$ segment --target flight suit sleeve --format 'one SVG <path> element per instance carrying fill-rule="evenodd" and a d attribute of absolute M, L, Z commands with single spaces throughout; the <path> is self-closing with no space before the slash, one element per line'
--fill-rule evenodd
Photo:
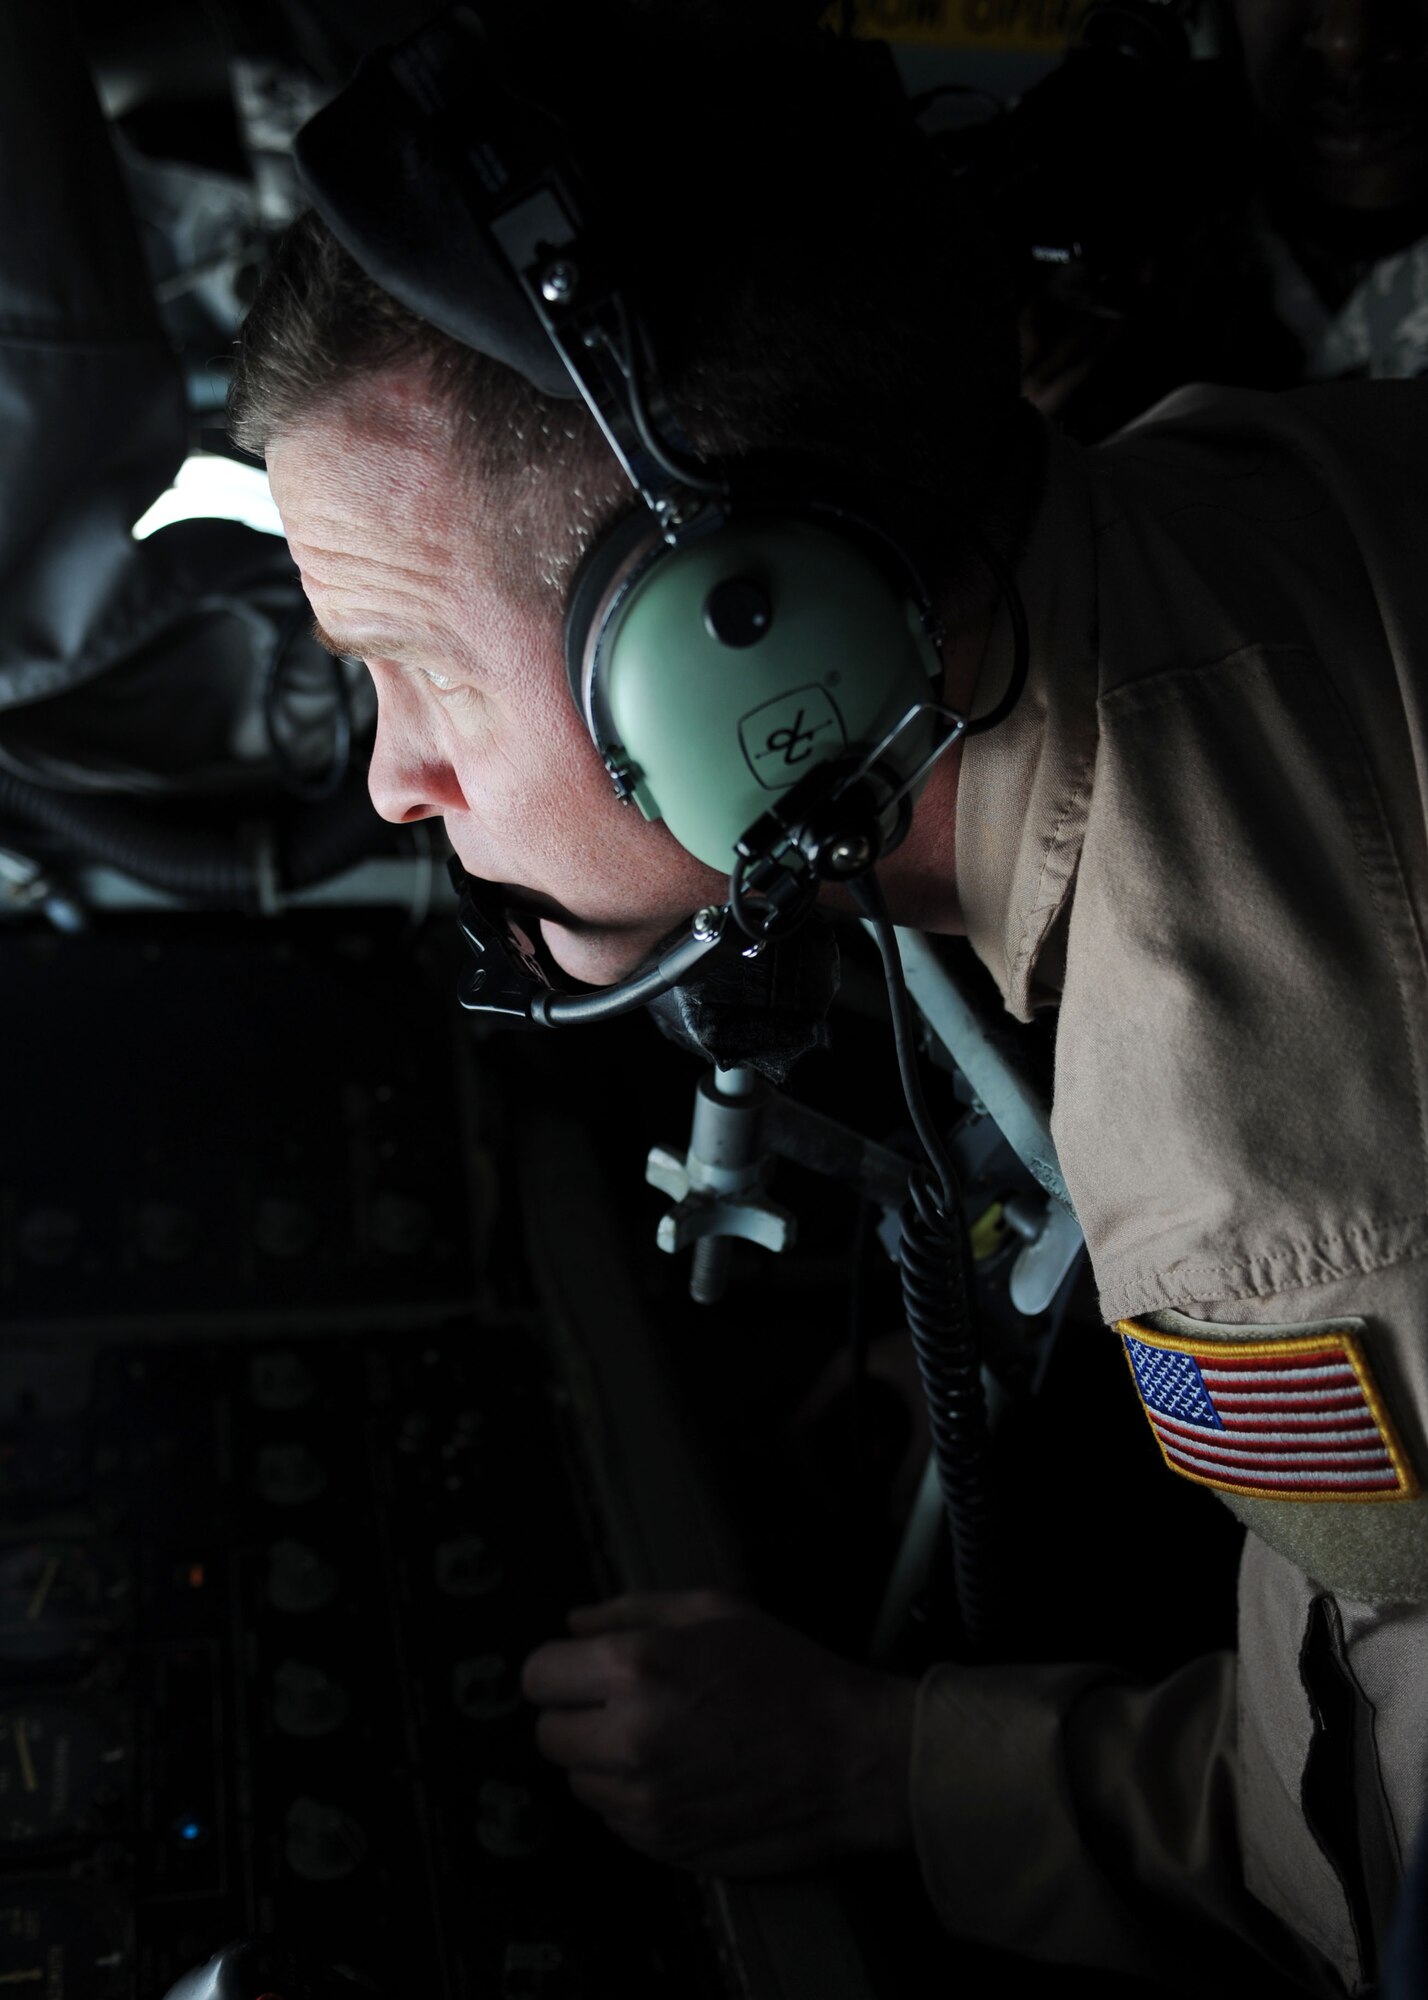
<path fill-rule="evenodd" d="M 1244 1809 L 1237 1658 L 1222 1652 L 1201 1656 L 1154 1686 L 1132 1686 L 1096 1665 L 938 1666 L 927 1675 L 920 1690 L 911 1784 L 915 1836 L 927 1888 L 942 1920 L 952 1932 L 1033 1956 L 1151 1978 L 1168 1987 L 1203 1994 L 1208 1983 L 1265 1958 L 1309 1991 L 1342 1995 L 1346 1985 L 1323 1955 L 1266 1907 L 1246 1886 L 1240 1826 Z"/>

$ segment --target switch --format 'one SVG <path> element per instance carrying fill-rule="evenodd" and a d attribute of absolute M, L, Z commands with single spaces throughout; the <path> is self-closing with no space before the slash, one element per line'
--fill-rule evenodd
<path fill-rule="evenodd" d="M 500 1654 L 488 1653 L 459 1660 L 453 1670 L 453 1699 L 458 1712 L 466 1718 L 477 1721 L 494 1721 L 515 1713 L 522 1703 L 517 1676 L 510 1662 Z"/>
<path fill-rule="evenodd" d="M 327 1608 L 338 1596 L 339 1581 L 336 1569 L 308 1545 L 294 1540 L 285 1539 L 274 1544 L 269 1551 L 266 1590 L 267 1601 L 275 1609 L 289 1613 L 311 1613 Z"/>
<path fill-rule="evenodd" d="M 503 1577 L 503 1570 L 484 1538 L 475 1534 L 449 1540 L 437 1545 L 434 1561 L 434 1575 L 437 1586 L 444 1594 L 458 1598 L 474 1598 L 487 1595 L 499 1585 Z"/>
<path fill-rule="evenodd" d="M 263 1409 L 275 1412 L 292 1412 L 307 1406 L 315 1397 L 317 1390 L 316 1379 L 304 1359 L 295 1351 L 283 1349 L 258 1354 L 251 1360 L 248 1373 L 248 1393 L 253 1403 Z"/>
<path fill-rule="evenodd" d="M 255 1486 L 260 1497 L 276 1505 L 289 1506 L 306 1504 L 319 1497 L 326 1489 L 328 1482 L 325 1470 L 306 1446 L 300 1443 L 261 1446 L 258 1453 Z"/>
<path fill-rule="evenodd" d="M 149 1262 L 160 1265 L 174 1265 L 190 1261 L 199 1248 L 200 1234 L 197 1223 L 189 1211 L 174 1203 L 154 1200 L 139 1205 L 135 1220 L 140 1254 Z"/>
<path fill-rule="evenodd" d="M 349 1700 L 343 1687 L 322 1669 L 288 1658 L 274 1672 L 272 1711 L 275 1724 L 285 1735 L 302 1740 L 310 1740 L 331 1734 L 343 1724 L 349 1713 Z"/>
<path fill-rule="evenodd" d="M 561 1947 L 553 1941 L 513 1942 L 505 1950 L 502 1978 L 502 2000 L 578 2000 L 584 1989 L 576 1969 Z"/>
<path fill-rule="evenodd" d="M 47 1269 L 59 1268 L 74 1261 L 80 1245 L 80 1224 L 78 1216 L 71 1211 L 56 1207 L 41 1207 L 30 1211 L 21 1218 L 16 1233 L 20 1256 L 28 1263 Z"/>
<path fill-rule="evenodd" d="M 296 1799 L 288 1809 L 284 1824 L 284 1853 L 292 1871 L 306 1881 L 326 1883 L 342 1880 L 354 1874 L 367 1856 L 367 1839 L 359 1823 L 350 1815 L 328 1803 L 306 1796 Z"/>
<path fill-rule="evenodd" d="M 433 1220 L 430 1210 L 420 1201 L 392 1191 L 383 1191 L 374 1198 L 371 1209 L 371 1228 L 375 1246 L 389 1257 L 406 1258 L 418 1255 L 428 1247 L 433 1231 Z"/>
<path fill-rule="evenodd" d="M 254 1242 L 262 1255 L 276 1260 L 293 1261 L 306 1257 L 316 1246 L 321 1232 L 318 1216 L 308 1203 L 289 1196 L 267 1196 L 259 1201 L 254 1214 L 253 1229 Z"/>
<path fill-rule="evenodd" d="M 528 1788 L 501 1780 L 490 1779 L 482 1783 L 477 1796 L 477 1838 L 484 1851 L 496 1858 L 509 1860 L 530 1858 L 546 1844 L 547 1834 L 544 1814 L 536 1797 Z"/>

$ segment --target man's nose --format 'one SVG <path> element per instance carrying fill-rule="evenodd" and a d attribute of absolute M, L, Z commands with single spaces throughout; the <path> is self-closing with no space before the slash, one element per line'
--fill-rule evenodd
<path fill-rule="evenodd" d="M 369 790 L 376 811 L 390 822 L 402 824 L 466 809 L 467 803 L 456 770 L 442 748 L 417 717 L 412 717 L 379 696 L 377 730 L 368 776 Z"/>

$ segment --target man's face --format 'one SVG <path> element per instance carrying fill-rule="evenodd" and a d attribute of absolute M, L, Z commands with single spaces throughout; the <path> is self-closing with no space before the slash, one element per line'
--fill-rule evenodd
<path fill-rule="evenodd" d="M 1428 0 L 1231 0 L 1250 90 L 1261 120 L 1297 184 L 1315 201 L 1367 215 L 1408 208 L 1428 198 Z"/>
<path fill-rule="evenodd" d="M 517 587 L 488 513 L 446 455 L 450 421 L 413 374 L 367 377 L 336 402 L 274 443 L 267 456 L 273 491 L 303 584 L 323 632 L 342 650 L 364 658 L 376 685 L 379 719 L 369 785 L 378 812 L 397 824 L 439 815 L 467 872 L 513 887 L 513 899 L 537 912 L 557 963 L 576 978 L 600 985 L 620 978 L 698 905 L 725 898 L 725 880 L 687 854 L 664 828 L 618 802 L 567 688 L 559 608 Z"/>

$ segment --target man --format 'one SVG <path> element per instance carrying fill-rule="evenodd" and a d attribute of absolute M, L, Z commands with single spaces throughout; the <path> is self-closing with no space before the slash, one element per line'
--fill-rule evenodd
<path fill-rule="evenodd" d="M 1211 381 L 1266 387 L 1349 377 L 1412 378 L 1428 369 L 1428 9 L 1417 0 L 1230 0 L 1212 10 L 1235 87 L 1227 105 L 1254 180 L 1213 204 L 1189 229 L 1150 241 L 1139 285 L 1115 317 L 1058 299 L 1059 280 L 1049 273 L 1044 295 L 1023 314 L 1026 395 L 1083 442 L 1101 439 L 1184 381 Z M 1181 162 L 1187 175 L 1208 182 L 1226 135 L 1206 131 L 1202 161 Z"/>
<path fill-rule="evenodd" d="M 1428 360 L 1428 6 L 1383 0 L 1232 0 L 1229 43 L 1239 59 L 1253 109 L 1263 188 L 1258 230 L 1279 316 L 1300 344 L 1306 380 L 1355 375 L 1403 377 L 1421 374 Z"/>
<path fill-rule="evenodd" d="M 1202 1987 L 1248 1950 L 1325 1993 L 1365 1988 L 1428 1777 L 1427 1359 L 1421 1337 L 1428 1202 L 1421 1106 L 1428 1097 L 1428 991 L 1419 942 L 1428 890 L 1423 791 L 1423 389 L 1362 387 L 1295 398 L 1194 396 L 1090 458 L 1017 406 L 1014 330 L 977 234 L 871 116 L 857 153 L 793 50 L 732 48 L 715 37 L 672 57 L 680 88 L 648 86 L 629 132 L 604 114 L 606 188 L 627 188 L 628 253 L 645 280 L 671 410 L 694 449 L 726 458 L 776 448 L 865 479 L 915 539 L 947 616 L 946 698 L 963 707 L 1003 677 L 1009 636 L 958 524 L 971 516 L 1014 558 L 1031 629 L 1031 684 L 1010 721 L 941 761 L 882 882 L 899 920 L 969 936 L 1017 1015 L 1059 1007 L 1056 1138 L 1110 1321 L 1123 1322 L 1137 1390 L 1172 1466 L 1219 1488 L 1247 1525 L 1239 1652 L 1194 1661 L 1156 1688 L 1127 1687 L 1106 1667 L 943 1666 L 916 1686 L 839 1661 L 749 1608 L 697 1593 L 588 1607 L 525 1666 L 542 1745 L 580 1796 L 637 1846 L 702 1869 L 769 1870 L 912 1843 L 949 1927 L 1021 1950 Z M 394 822 L 439 816 L 467 869 L 510 887 L 569 974 L 598 984 L 625 974 L 724 880 L 616 802 L 565 686 L 560 630 L 571 568 L 626 497 L 591 423 L 385 298 L 314 221 L 287 241 L 249 323 L 234 385 L 234 434 L 263 452 L 308 596 L 331 645 L 366 658 L 379 694 L 372 796 Z M 673 191 L 643 171 L 677 136 L 687 172 Z M 1194 1584 L 1195 1550 L 1165 1552 Z"/>

